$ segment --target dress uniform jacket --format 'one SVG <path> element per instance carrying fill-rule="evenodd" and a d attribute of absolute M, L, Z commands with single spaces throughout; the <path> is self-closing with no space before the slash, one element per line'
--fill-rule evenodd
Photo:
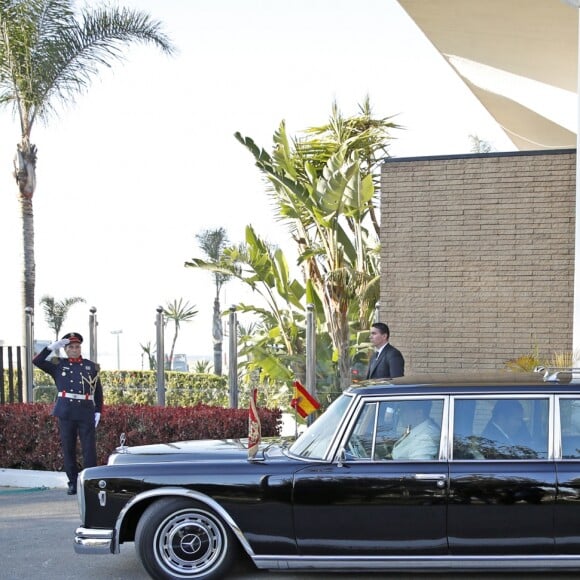
<path fill-rule="evenodd" d="M 59 358 L 47 360 L 52 351 L 45 347 L 33 360 L 34 364 L 52 377 L 58 390 L 56 403 L 52 414 L 57 417 L 69 420 L 84 420 L 94 422 L 94 412 L 101 413 L 103 401 L 102 385 L 98 376 L 98 367 L 93 361 L 82 358 L 77 359 Z M 75 398 L 66 397 L 66 393 L 73 394 Z"/>

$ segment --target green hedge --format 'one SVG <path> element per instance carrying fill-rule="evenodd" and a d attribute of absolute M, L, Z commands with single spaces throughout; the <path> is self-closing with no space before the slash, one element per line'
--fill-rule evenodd
<path fill-rule="evenodd" d="M 229 389 L 227 377 L 208 374 L 165 371 L 165 403 L 169 406 L 189 406 L 199 404 L 217 405 L 225 407 L 229 405 Z M 100 371 L 106 405 L 126 404 L 139 405 L 153 405 L 157 404 L 156 379 L 156 371 Z M 288 410 L 292 395 L 291 386 L 284 384 L 265 384 L 258 387 L 258 406 Z M 40 403 L 53 403 L 57 394 L 52 377 L 34 367 L 33 372 L 34 385 L 32 401 Z M 250 386 L 239 380 L 238 407 L 248 407 Z M 8 390 L 8 376 L 5 370 L 4 394 L 5 402 L 21 402 L 17 395 L 10 401 Z"/>
<path fill-rule="evenodd" d="M 229 402 L 229 391 L 227 377 L 208 374 L 188 373 L 165 371 L 165 403 L 169 406 L 193 406 L 201 403 L 218 406 L 227 406 Z M 157 401 L 156 371 L 101 371 L 100 376 L 106 405 L 130 404 L 135 405 L 155 405 Z M 56 394 L 56 388 L 51 377 L 39 369 L 35 369 L 34 374 L 35 385 L 33 398 L 34 402 L 51 402 L 55 400 Z"/>
<path fill-rule="evenodd" d="M 166 371 L 165 376 L 165 403 L 169 406 L 191 406 L 201 403 L 219 406 L 227 406 L 229 402 L 228 377 L 205 374 L 186 373 Z M 100 375 L 106 404 L 156 404 L 157 396 L 156 371 L 102 371 Z"/>

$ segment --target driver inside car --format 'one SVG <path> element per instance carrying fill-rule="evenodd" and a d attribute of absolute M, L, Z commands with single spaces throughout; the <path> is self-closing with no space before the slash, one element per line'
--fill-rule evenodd
<path fill-rule="evenodd" d="M 430 417 L 431 401 L 408 401 L 401 404 L 399 422 L 405 427 L 402 435 L 394 444 L 392 451 L 392 459 L 397 460 L 428 460 L 436 458 L 439 451 L 440 429 Z"/>

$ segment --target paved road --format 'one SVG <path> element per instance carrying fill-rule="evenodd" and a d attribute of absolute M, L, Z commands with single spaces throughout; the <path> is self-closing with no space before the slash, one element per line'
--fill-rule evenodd
<path fill-rule="evenodd" d="M 143 580 L 148 578 L 137 558 L 132 544 L 123 544 L 119 555 L 78 555 L 73 551 L 72 540 L 75 529 L 79 524 L 76 498 L 67 496 L 62 489 L 32 489 L 0 488 L 0 544 L 2 556 L 0 567 L 0 580 L 26 580 L 40 578 L 47 580 Z M 507 574 L 503 575 L 447 574 L 322 574 L 257 571 L 248 565 L 240 565 L 231 576 L 229 580 L 321 580 L 329 578 L 367 580 L 447 580 L 450 576 L 455 580 L 528 580 L 552 580 L 556 575 Z M 573 574 L 559 574 L 558 578 L 570 580 L 578 576 Z"/>

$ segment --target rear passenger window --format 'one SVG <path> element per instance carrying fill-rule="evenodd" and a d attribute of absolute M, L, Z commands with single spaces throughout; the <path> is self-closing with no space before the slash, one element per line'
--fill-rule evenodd
<path fill-rule="evenodd" d="M 374 460 L 414 461 L 437 460 L 439 456 L 441 433 L 441 427 L 444 405 L 443 399 L 422 399 L 413 400 L 390 400 L 386 402 L 381 402 L 378 415 L 376 442 Z"/>
<path fill-rule="evenodd" d="M 505 459 L 545 459 L 548 455 L 548 436 L 549 402 L 547 398 L 480 398 L 456 399 L 454 409 L 453 452 L 453 459 L 477 460 L 488 459 L 500 460 Z"/>
<path fill-rule="evenodd" d="M 576 459 L 580 458 L 580 399 L 567 399 L 562 398 L 560 401 L 560 420 L 562 436 L 562 459 Z"/>

